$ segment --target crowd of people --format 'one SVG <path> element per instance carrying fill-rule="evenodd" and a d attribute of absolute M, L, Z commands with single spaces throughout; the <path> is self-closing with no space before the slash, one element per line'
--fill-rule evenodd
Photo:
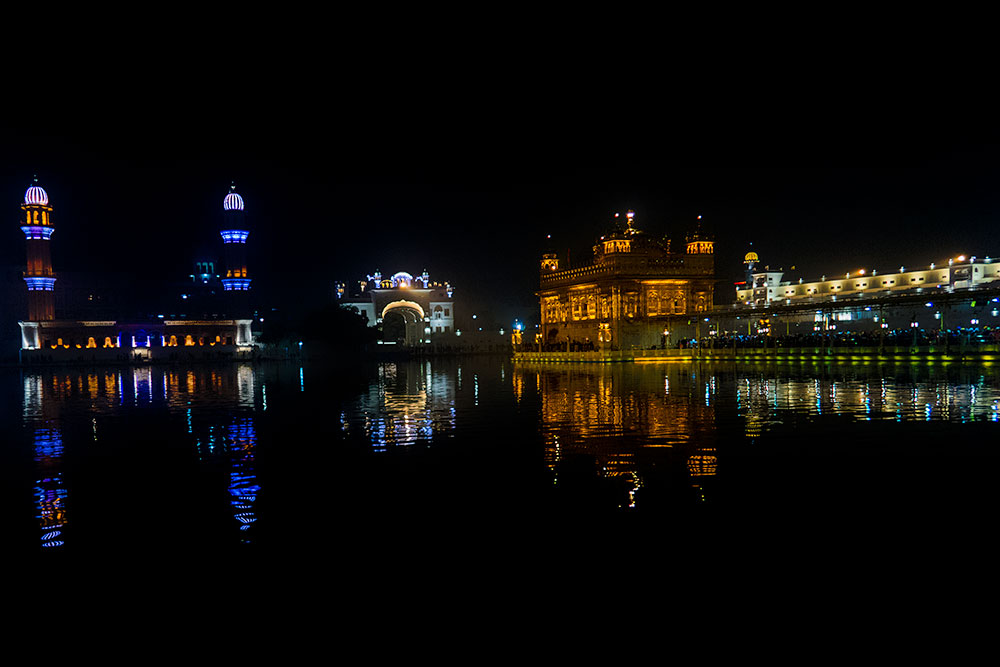
<path fill-rule="evenodd" d="M 925 347 L 930 346 L 951 347 L 974 346 L 1000 343 L 1000 328 L 994 327 L 977 328 L 931 329 L 916 328 L 888 329 L 872 332 L 832 331 L 778 335 L 731 335 L 711 336 L 696 340 L 681 341 L 680 347 L 700 347 L 706 349 L 802 348 L 879 347 Z"/>
<path fill-rule="evenodd" d="M 864 332 L 852 331 L 828 331 L 779 335 L 750 335 L 728 334 L 707 336 L 700 339 L 688 338 L 668 343 L 664 337 L 661 344 L 649 349 L 776 349 L 780 348 L 921 347 L 953 347 L 958 348 L 1000 344 L 1000 327 L 929 329 L 915 327 Z M 547 352 L 584 352 L 599 349 L 593 340 L 587 339 L 582 341 L 566 340 L 533 346 L 533 350 Z"/>
<path fill-rule="evenodd" d="M 569 351 L 574 352 L 593 351 L 598 348 L 593 341 L 589 339 L 582 341 L 574 340 L 542 344 L 539 351 L 548 352 L 564 352 Z M 538 349 L 537 345 L 532 349 Z"/>

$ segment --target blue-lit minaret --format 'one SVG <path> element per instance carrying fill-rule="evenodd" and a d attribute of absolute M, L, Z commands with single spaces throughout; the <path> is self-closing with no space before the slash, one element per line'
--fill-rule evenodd
<path fill-rule="evenodd" d="M 222 281 L 225 291 L 243 293 L 249 291 L 251 280 L 247 269 L 246 256 L 246 241 L 249 234 L 244 221 L 244 200 L 235 190 L 234 183 L 223 202 L 224 227 L 221 233 L 224 245 L 226 272 Z M 237 311 L 246 311 L 245 294 L 240 294 L 240 298 L 233 299 L 233 304 Z M 247 316 L 249 312 L 233 312 L 233 316 Z"/>
<path fill-rule="evenodd" d="M 23 214 L 21 230 L 25 233 L 27 246 L 27 263 L 24 277 L 28 291 L 28 321 L 35 322 L 54 320 L 54 286 L 56 279 L 52 267 L 50 248 L 50 238 L 54 230 L 51 218 L 52 209 L 46 191 L 37 185 L 37 179 L 27 190 L 21 207 Z"/>

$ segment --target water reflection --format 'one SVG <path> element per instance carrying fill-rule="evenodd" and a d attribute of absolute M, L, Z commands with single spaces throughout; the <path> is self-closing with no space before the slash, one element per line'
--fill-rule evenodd
<path fill-rule="evenodd" d="M 61 547 L 65 543 L 62 533 L 67 521 L 66 510 L 68 493 L 63 479 L 62 466 L 63 446 L 61 434 L 57 428 L 41 427 L 34 430 L 34 459 L 38 467 L 39 478 L 34 489 L 37 512 L 36 516 L 41 530 L 41 546 L 45 548 Z"/>
<path fill-rule="evenodd" d="M 680 460 L 686 461 L 693 488 L 701 488 L 702 478 L 716 475 L 714 436 L 716 378 L 710 370 L 672 367 L 665 371 L 630 365 L 610 365 L 580 365 L 556 367 L 522 367 L 513 382 L 515 397 L 522 398 L 525 386 L 533 385 L 539 394 L 541 419 L 540 428 L 545 449 L 545 461 L 552 474 L 553 484 L 559 485 L 561 464 L 580 458 L 588 459 L 601 477 L 608 479 L 618 478 L 623 484 L 619 507 L 635 509 L 645 481 L 642 470 Z"/>
<path fill-rule="evenodd" d="M 877 433 L 896 462 L 905 443 L 946 425 L 947 456 L 962 458 L 957 446 L 987 441 L 1000 412 L 1000 369 L 967 367 L 660 365 L 517 365 L 490 359 L 431 359 L 359 369 L 352 385 L 345 376 L 306 366 L 151 367 L 51 370 L 10 375 L 11 409 L 21 421 L 19 451 L 9 459 L 23 466 L 17 509 L 27 532 L 19 541 L 59 552 L 93 540 L 95 525 L 115 535 L 121 525 L 149 527 L 131 534 L 187 537 L 191 524 L 231 544 L 267 542 L 276 532 L 273 515 L 290 524 L 303 504 L 350 516 L 380 508 L 419 507 L 422 498 L 438 498 L 430 511 L 488 505 L 529 507 L 538 512 L 570 506 L 636 514 L 670 512 L 696 504 L 717 507 L 728 497 L 749 498 L 798 479 L 797 497 L 771 492 L 784 503 L 810 503 L 812 475 L 827 468 L 827 460 L 807 473 L 799 465 L 802 454 L 823 445 L 830 456 Z M 892 477 L 874 466 L 867 450 L 841 464 L 841 481 L 877 471 L 879 483 L 865 486 L 868 494 Z M 770 482 L 761 481 L 764 469 L 774 467 Z M 826 430 L 838 430 L 838 438 L 824 440 Z M 323 483 L 302 485 L 303 474 Z M 758 467 L 745 465 L 756 455 Z"/>
<path fill-rule="evenodd" d="M 42 377 L 38 375 L 24 376 L 22 415 L 31 437 L 36 479 L 33 490 L 37 521 L 41 532 L 41 546 L 47 548 L 62 547 L 65 543 L 64 531 L 67 521 L 67 508 L 68 494 L 62 469 L 64 452 L 63 437 L 56 421 L 48 417 L 44 411 L 46 387 Z M 72 386 L 68 379 L 62 380 L 54 378 L 48 387 L 51 392 L 62 393 Z"/>
<path fill-rule="evenodd" d="M 998 421 L 1000 414 L 1000 378 L 995 370 L 982 368 L 876 367 L 751 367 L 722 364 L 676 365 L 519 365 L 510 387 L 518 402 L 529 401 L 532 387 L 538 395 L 545 461 L 558 488 L 566 462 L 584 459 L 602 478 L 628 480 L 627 489 L 618 490 L 619 507 L 641 507 L 648 476 L 672 469 L 677 477 L 683 471 L 684 483 L 697 501 L 710 500 L 719 470 L 725 468 L 726 454 L 740 453 L 774 430 L 786 435 L 796 428 L 825 419 L 837 419 L 843 424 L 859 423 L 852 433 L 864 438 L 866 422 L 898 423 L 910 435 L 913 423 L 935 421 L 955 424 Z"/>
<path fill-rule="evenodd" d="M 389 447 L 410 445 L 450 434 L 456 427 L 456 385 L 460 383 L 461 367 L 425 361 L 406 363 L 386 363 L 378 366 L 376 376 L 362 395 L 344 407 L 340 414 L 341 430 L 347 438 L 358 437 L 368 441 L 374 451 L 386 451 Z M 474 402 L 478 405 L 478 381 L 474 380 Z"/>
<path fill-rule="evenodd" d="M 737 413 L 746 419 L 746 436 L 752 439 L 758 437 L 770 427 L 787 421 L 833 416 L 864 422 L 883 421 L 905 422 L 924 421 L 958 422 L 997 421 L 1000 414 L 1000 391 L 995 373 L 973 368 L 931 371 L 901 366 L 885 375 L 873 369 L 859 372 L 848 368 L 835 375 L 823 377 L 799 377 L 784 375 L 779 371 L 744 372 L 736 389 Z"/>
<path fill-rule="evenodd" d="M 67 475 L 67 453 L 79 462 L 102 453 L 98 432 L 112 432 L 110 447 L 120 447 L 123 433 L 138 456 L 154 460 L 178 446 L 191 448 L 198 462 L 210 471 L 221 464 L 228 468 L 225 485 L 239 541 L 248 543 L 257 518 L 255 505 L 260 491 L 255 462 L 257 439 L 254 411 L 264 397 L 258 394 L 255 368 L 249 364 L 189 369 L 151 367 L 24 371 L 21 376 L 23 392 L 21 415 L 27 438 L 33 450 L 35 468 L 34 503 L 43 547 L 56 548 L 73 544 L 67 537 L 72 515 L 68 509 L 75 495 L 67 480 L 75 479 L 74 474 Z M 132 476 L 120 480 L 122 487 L 142 488 L 145 477 L 164 473 L 132 465 L 120 457 L 105 460 L 109 468 Z M 179 506 L 191 501 L 185 495 L 189 479 L 171 479 L 167 487 Z M 149 431 L 163 413 L 179 418 L 179 423 Z M 142 516 L 142 491 L 131 494 L 122 492 L 121 498 L 134 498 L 137 506 L 125 509 Z"/>
<path fill-rule="evenodd" d="M 240 531 L 247 532 L 256 521 L 255 504 L 260 487 L 257 481 L 255 465 L 256 433 L 252 418 L 245 417 L 239 419 L 229 427 L 228 434 L 231 451 L 232 466 L 229 489 L 234 516 L 238 523 Z M 242 542 L 250 542 L 249 536 L 243 535 Z"/>

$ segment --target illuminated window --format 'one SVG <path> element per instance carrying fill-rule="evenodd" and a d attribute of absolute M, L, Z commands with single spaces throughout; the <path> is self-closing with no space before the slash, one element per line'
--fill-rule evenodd
<path fill-rule="evenodd" d="M 96 342 L 94 337 L 89 337 L 88 340 L 86 347 L 89 348 L 95 348 L 97 347 Z"/>
<path fill-rule="evenodd" d="M 191 336 L 190 334 L 185 336 L 185 346 L 194 346 L 195 344 L 192 334 Z"/>

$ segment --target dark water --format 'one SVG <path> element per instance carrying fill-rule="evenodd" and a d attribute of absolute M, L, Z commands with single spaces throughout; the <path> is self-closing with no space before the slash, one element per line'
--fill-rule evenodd
<path fill-rule="evenodd" d="M 495 357 L 390 363 L 350 369 L 284 365 L 73 369 L 0 372 L 3 433 L 0 454 L 0 527 L 7 553 L 108 554 L 195 551 L 290 553 L 321 549 L 363 551 L 392 562 L 402 551 L 436 553 L 470 544 L 514 551 L 569 531 L 624 548 L 634 539 L 695 540 L 744 551 L 762 534 L 781 535 L 791 545 L 799 533 L 853 535 L 865 539 L 898 531 L 978 530 L 997 511 L 1000 374 L 996 367 L 839 365 L 754 366 L 725 364 L 519 366 Z"/>

